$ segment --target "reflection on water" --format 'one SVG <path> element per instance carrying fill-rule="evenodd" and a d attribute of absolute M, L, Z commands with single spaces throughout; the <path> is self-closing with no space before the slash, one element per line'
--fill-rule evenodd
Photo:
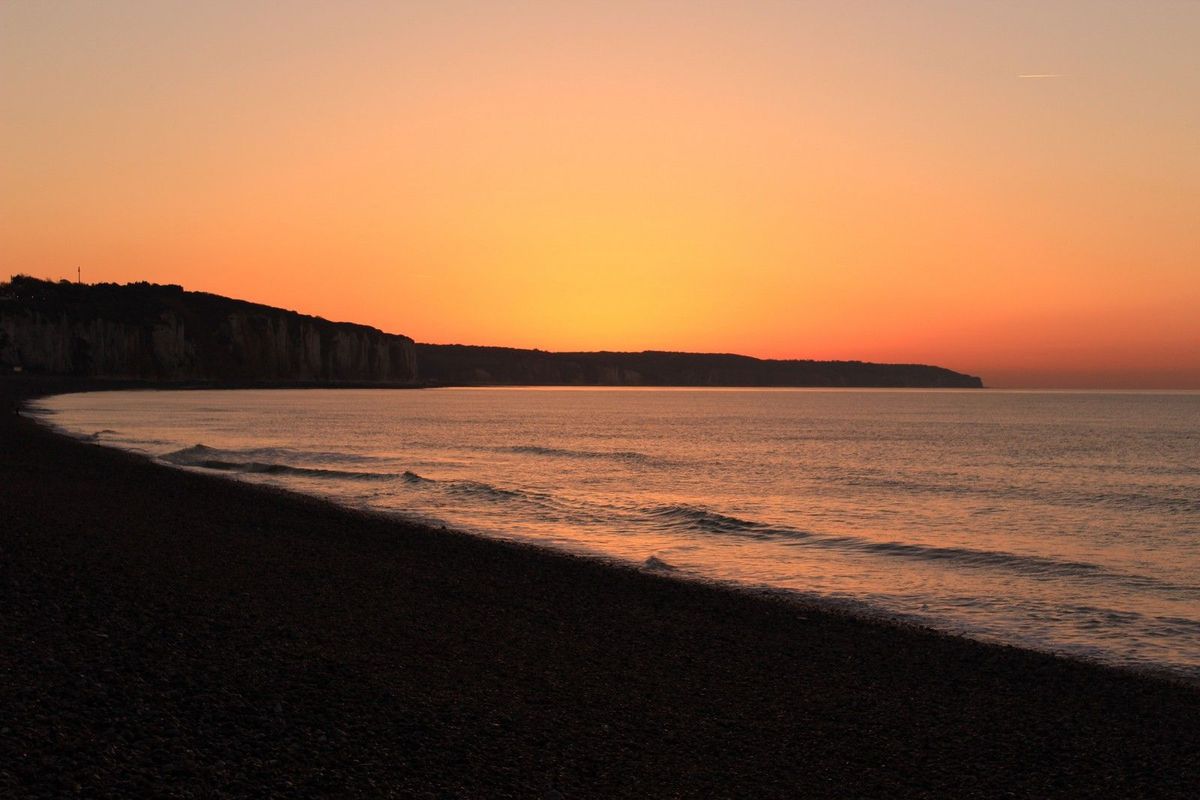
<path fill-rule="evenodd" d="M 97 393 L 50 398 L 39 405 L 56 425 L 106 444 L 143 451 L 166 462 L 320 494 L 351 505 L 393 511 L 480 532 L 626 559 L 663 571 L 788 589 L 910 617 L 975 636 L 1095 656 L 1117 663 L 1156 666 L 1200 678 L 1200 394 L 939 391 L 446 389 L 421 391 L 327 390 Z"/>

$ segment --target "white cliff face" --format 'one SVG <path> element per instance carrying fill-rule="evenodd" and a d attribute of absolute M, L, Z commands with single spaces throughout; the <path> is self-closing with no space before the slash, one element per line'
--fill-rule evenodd
<path fill-rule="evenodd" d="M 300 317 L 231 314 L 225 318 L 217 333 L 217 340 L 242 377 L 261 379 L 401 382 L 413 380 L 416 375 L 415 348 L 407 337 L 388 335 L 365 327 L 335 325 Z"/>
<path fill-rule="evenodd" d="M 33 372 L 86 375 L 95 377 L 185 380 L 264 380 L 406 382 L 417 378 L 415 349 L 412 340 L 361 326 L 336 324 L 287 312 L 253 311 L 227 313 L 215 326 L 202 318 L 186 319 L 176 311 L 165 311 L 154 321 L 140 324 L 95 318 L 74 320 L 64 313 L 55 315 L 17 308 L 0 311 L 0 364 Z"/>
<path fill-rule="evenodd" d="M 163 373 L 185 375 L 193 370 L 196 355 L 185 339 L 180 321 L 169 315 L 152 327 L 134 326 L 100 319 L 72 320 L 66 315 L 44 315 L 36 312 L 0 313 L 0 362 L 31 371 L 64 374 L 80 374 L 117 377 L 141 377 L 150 373 L 152 365 L 159 364 Z"/>

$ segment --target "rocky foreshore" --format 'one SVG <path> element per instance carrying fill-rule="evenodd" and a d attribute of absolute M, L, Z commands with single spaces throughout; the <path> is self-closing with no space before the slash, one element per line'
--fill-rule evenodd
<path fill-rule="evenodd" d="M 159 466 L 137 456 L 66 439 L 10 411 L 19 396 L 71 386 L 9 379 L 0 383 L 0 539 L 0 797 L 261 797 L 265 796 L 458 797 L 1192 797 L 1200 781 L 1200 689 L 1148 676 L 846 615 L 349 511 L 317 500 Z"/>

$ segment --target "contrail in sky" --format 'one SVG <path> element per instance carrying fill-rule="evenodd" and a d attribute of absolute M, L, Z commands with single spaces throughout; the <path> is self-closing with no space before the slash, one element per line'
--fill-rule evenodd
<path fill-rule="evenodd" d="M 1016 76 L 1021 79 L 1045 79 L 1066 77 L 1061 73 L 1032 73 L 1030 74 L 1020 74 Z"/>

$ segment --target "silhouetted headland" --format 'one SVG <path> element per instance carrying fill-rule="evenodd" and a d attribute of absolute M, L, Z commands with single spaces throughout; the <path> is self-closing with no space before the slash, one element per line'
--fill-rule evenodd
<path fill-rule="evenodd" d="M 907 364 L 884 364 L 855 361 L 772 360 L 732 354 L 710 354 L 656 351 L 555 353 L 537 350 L 461 345 L 416 344 L 423 380 L 452 385 L 552 385 L 738 387 L 809 387 L 982 388 L 982 379 L 935 366 Z"/>
<path fill-rule="evenodd" d="M 0 286 L 0 372 L 164 381 L 468 385 L 838 387 L 980 388 L 982 379 L 935 366 L 851 361 L 768 360 L 739 355 L 647 351 L 567 353 L 484 346 L 418 344 L 408 337 L 353 323 L 337 323 L 287 310 L 164 285 L 145 283 L 88 285 L 18 276 Z"/>
<path fill-rule="evenodd" d="M 143 283 L 86 285 L 16 276 L 8 284 L 0 284 L 0 370 L 100 378 L 169 381 L 383 383 L 410 383 L 416 379 L 416 354 L 412 339 L 358 324 L 332 322 L 295 312 L 206 293 L 185 291 L 180 286 Z"/>

